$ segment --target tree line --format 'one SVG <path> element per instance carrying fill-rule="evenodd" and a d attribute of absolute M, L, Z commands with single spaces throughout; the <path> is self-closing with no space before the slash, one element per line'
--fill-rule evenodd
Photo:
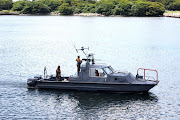
<path fill-rule="evenodd" d="M 180 0 L 98 0 L 100 1 L 94 0 L 35 0 L 31 1 L 27 0 L 22 0 L 14 2 L 11 1 L 13 0 L 0 0 L 0 10 L 8 10 L 17 11 L 24 14 L 45 14 L 56 11 L 62 15 L 69 15 L 81 13 L 98 13 L 106 16 L 113 15 L 134 16 L 157 16 L 162 15 L 165 11 L 165 9 L 170 10 L 180 10 Z"/>

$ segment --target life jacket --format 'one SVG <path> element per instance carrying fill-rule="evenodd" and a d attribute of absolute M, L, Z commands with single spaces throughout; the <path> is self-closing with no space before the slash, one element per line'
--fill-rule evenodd
<path fill-rule="evenodd" d="M 57 68 L 56 72 L 56 76 L 57 76 L 61 75 L 61 70 Z"/>
<path fill-rule="evenodd" d="M 76 59 L 77 63 L 77 64 L 81 64 L 81 60 L 78 58 Z"/>

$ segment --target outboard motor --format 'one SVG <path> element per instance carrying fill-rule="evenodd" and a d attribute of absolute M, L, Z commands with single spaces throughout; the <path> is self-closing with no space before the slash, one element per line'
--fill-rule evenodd
<path fill-rule="evenodd" d="M 34 78 L 29 78 L 27 81 L 27 85 L 31 87 L 35 87 L 37 83 L 38 79 L 39 80 L 43 78 L 40 76 L 34 76 Z"/>
<path fill-rule="evenodd" d="M 39 79 L 37 80 L 42 79 L 42 76 L 40 75 L 36 75 L 38 76 L 34 76 L 34 78 Z"/>

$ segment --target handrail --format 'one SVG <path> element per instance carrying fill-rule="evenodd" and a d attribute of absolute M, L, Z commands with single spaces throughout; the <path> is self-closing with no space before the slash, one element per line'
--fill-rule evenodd
<path fill-rule="evenodd" d="M 144 81 L 145 79 L 145 71 L 147 70 L 151 71 L 155 71 L 157 75 L 156 78 L 157 78 L 156 82 L 157 80 L 158 82 L 158 74 L 157 70 L 152 69 L 139 68 L 137 70 L 137 74 L 138 76 L 138 71 L 141 70 L 139 69 L 144 70 Z"/>

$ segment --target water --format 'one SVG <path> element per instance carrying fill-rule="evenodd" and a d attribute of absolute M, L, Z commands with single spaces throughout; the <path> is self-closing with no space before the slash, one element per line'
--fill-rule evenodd
<path fill-rule="evenodd" d="M 156 18 L 130 17 L 102 17 L 54 16 L 0 16 L 0 104 L 0 119 L 4 120 L 9 119 L 85 119 L 144 119 L 174 119 L 172 120 L 180 119 L 180 81 L 179 77 L 180 69 L 180 43 L 179 39 L 180 29 L 180 19 L 168 18 L 160 17 Z M 76 63 L 75 59 L 78 54 L 83 57 L 82 53 L 76 53 L 73 44 L 78 48 L 82 46 L 86 47 L 90 46 L 90 50 L 95 52 L 95 57 L 98 63 L 106 63 L 117 70 L 132 72 L 135 75 L 139 67 L 155 69 L 159 72 L 159 78 L 160 84 L 149 91 L 148 95 L 138 94 L 128 94 L 84 92 L 41 90 L 27 89 L 26 82 L 27 78 L 39 74 L 43 74 L 43 69 L 46 65 L 49 74 L 55 74 L 56 66 L 61 65 L 62 75 L 73 75 L 76 71 Z"/>

